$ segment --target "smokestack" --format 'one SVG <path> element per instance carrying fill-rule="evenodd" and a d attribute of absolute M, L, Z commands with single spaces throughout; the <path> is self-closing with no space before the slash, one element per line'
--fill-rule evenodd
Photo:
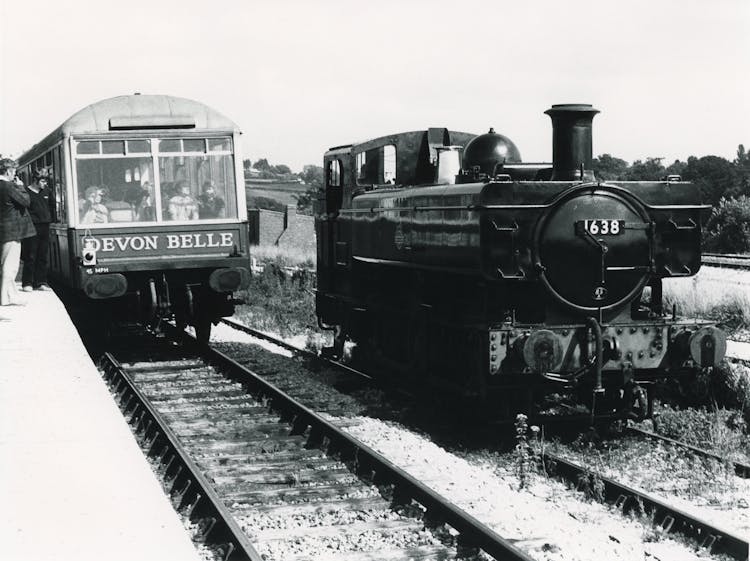
<path fill-rule="evenodd" d="M 592 119 L 599 111 L 595 109 L 589 104 L 557 104 L 544 112 L 551 117 L 553 129 L 553 167 L 552 180 L 567 181 L 582 180 L 588 176 L 593 180 L 593 173 L 585 173 L 581 178 L 581 166 L 590 172 L 592 167 Z"/>

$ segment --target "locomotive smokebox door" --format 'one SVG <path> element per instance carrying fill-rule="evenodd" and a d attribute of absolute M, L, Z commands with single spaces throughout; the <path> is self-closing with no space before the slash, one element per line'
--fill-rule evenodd
<path fill-rule="evenodd" d="M 650 268 L 649 258 L 651 245 L 648 214 L 638 200 L 616 186 L 585 184 L 573 187 L 561 195 L 539 222 L 535 238 L 535 253 L 542 280 L 556 299 L 565 306 L 587 313 L 594 313 L 599 309 L 608 310 L 624 305 L 638 295 L 647 281 Z"/>

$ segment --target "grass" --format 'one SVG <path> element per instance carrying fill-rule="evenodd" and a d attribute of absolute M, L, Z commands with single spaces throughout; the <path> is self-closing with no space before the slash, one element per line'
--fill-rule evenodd
<path fill-rule="evenodd" d="M 309 253 L 296 248 L 284 248 L 276 246 L 253 246 L 250 251 L 251 256 L 255 258 L 260 265 L 275 265 L 281 267 L 298 267 L 314 269 L 316 265 L 316 257 L 315 253 Z"/>
<path fill-rule="evenodd" d="M 722 456 L 747 462 L 750 457 L 750 444 L 747 433 L 747 423 L 738 411 L 717 407 L 678 410 L 664 405 L 655 411 L 654 428 L 659 434 L 714 452 Z"/>
<path fill-rule="evenodd" d="M 724 281 L 710 273 L 701 271 L 695 277 L 668 279 L 664 280 L 664 299 L 665 309 L 669 310 L 675 304 L 679 316 L 709 319 L 715 321 L 730 334 L 738 330 L 750 328 L 750 318 L 746 314 L 750 307 L 750 277 L 746 289 L 743 283 L 730 280 Z"/>
<path fill-rule="evenodd" d="M 247 290 L 242 293 L 247 304 L 236 306 L 235 318 L 258 329 L 280 335 L 285 338 L 302 334 L 310 337 L 320 332 L 315 313 L 315 288 L 314 257 L 301 251 L 285 249 L 274 246 L 256 246 L 251 249 L 251 254 L 263 268 L 262 272 L 254 272 Z"/>

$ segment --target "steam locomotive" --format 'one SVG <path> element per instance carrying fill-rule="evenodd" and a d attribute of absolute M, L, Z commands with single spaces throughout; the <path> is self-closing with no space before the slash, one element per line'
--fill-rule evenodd
<path fill-rule="evenodd" d="M 523 163 L 518 149 L 510 139 L 493 131 L 478 136 L 439 128 L 394 134 L 365 142 L 331 148 L 323 157 L 327 183 L 316 213 L 317 273 L 316 312 L 320 323 L 335 330 L 335 343 L 328 353 L 339 357 L 348 338 L 372 363 L 419 387 L 481 400 L 503 414 L 540 411 L 548 395 L 569 392 L 584 398 L 587 414 L 643 417 L 651 413 L 652 384 L 658 379 L 689 376 L 719 364 L 726 350 L 725 335 L 712 322 L 677 317 L 676 311 L 663 309 L 662 279 L 695 275 L 700 266 L 701 221 L 710 207 L 701 205 L 698 188 L 674 175 L 655 182 L 597 181 L 592 170 L 592 121 L 598 111 L 588 104 L 564 104 L 547 109 L 553 125 L 553 163 Z"/>
<path fill-rule="evenodd" d="M 53 221 L 50 227 L 50 274 L 56 287 L 64 288 L 90 306 L 90 312 L 105 324 L 111 319 L 134 320 L 157 327 L 161 320 L 175 318 L 179 326 L 194 325 L 199 340 L 209 340 L 211 324 L 234 313 L 233 293 L 249 285 L 248 229 L 241 158 L 237 158 L 240 131 L 236 125 L 217 111 L 197 101 L 170 96 L 134 94 L 102 100 L 81 109 L 19 158 L 19 172 L 26 184 L 36 177 L 45 176 L 52 191 Z"/>

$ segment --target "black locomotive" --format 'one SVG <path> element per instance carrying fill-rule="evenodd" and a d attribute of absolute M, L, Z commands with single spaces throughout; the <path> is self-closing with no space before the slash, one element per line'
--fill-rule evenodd
<path fill-rule="evenodd" d="M 318 282 L 316 305 L 319 322 L 336 330 L 333 354 L 340 355 L 345 338 L 354 342 L 370 361 L 420 386 L 476 397 L 505 414 L 531 410 L 546 395 L 572 389 L 585 396 L 591 414 L 648 415 L 650 411 L 649 387 L 656 379 L 689 375 L 718 364 L 726 349 L 725 335 L 710 322 L 676 317 L 675 310 L 663 310 L 662 279 L 694 275 L 701 265 L 700 242 L 701 218 L 710 207 L 700 204 L 698 187 L 675 176 L 652 182 L 598 181 L 592 172 L 592 123 L 597 110 L 588 105 L 553 105 L 547 112 L 553 124 L 553 163 L 524 164 L 513 141 L 493 131 L 479 136 L 442 129 L 402 133 L 330 149 L 325 155 L 326 187 L 316 215 Z"/>

